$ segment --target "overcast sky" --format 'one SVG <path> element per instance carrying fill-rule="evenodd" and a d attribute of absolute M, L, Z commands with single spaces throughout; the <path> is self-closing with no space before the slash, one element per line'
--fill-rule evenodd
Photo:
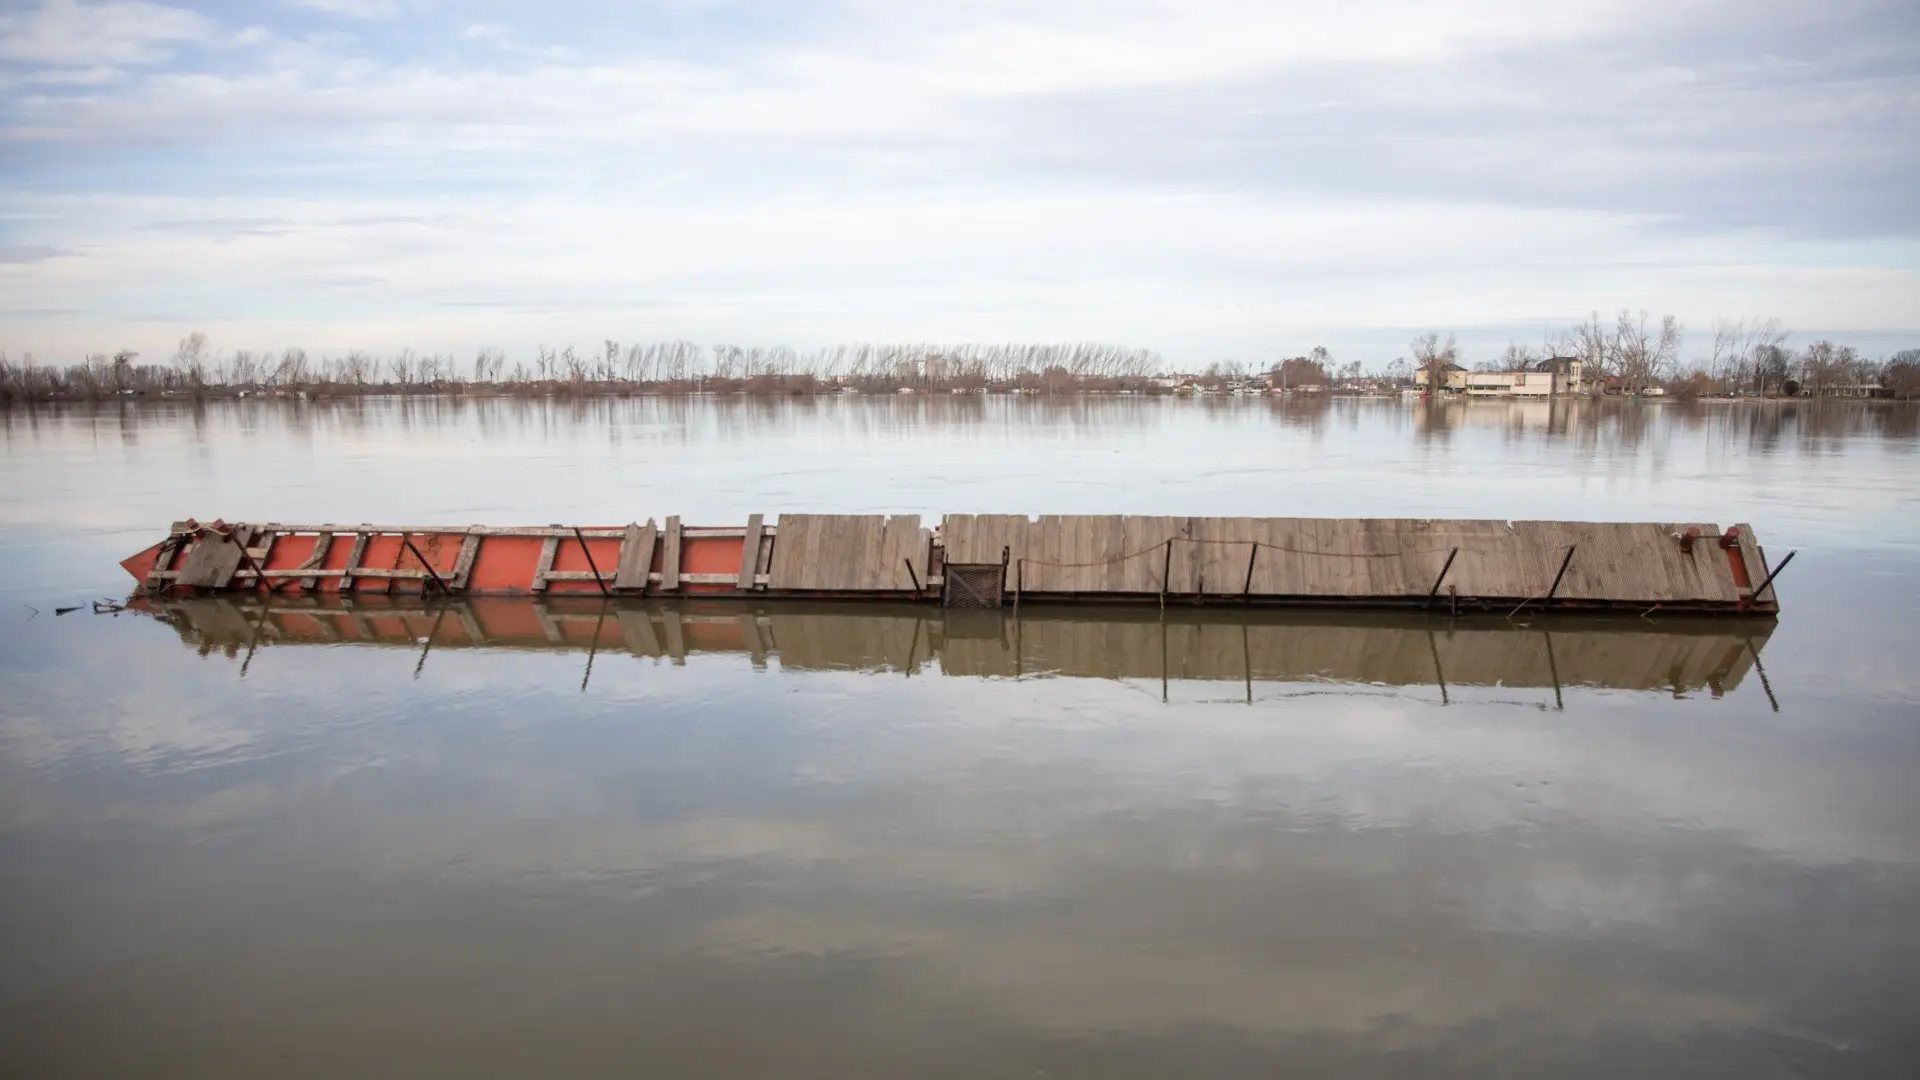
<path fill-rule="evenodd" d="M 217 347 L 456 351 L 664 339 L 807 346 L 855 340 L 1105 340 L 1161 349 L 1175 364 L 1229 358 L 1263 364 L 1324 340 L 1340 359 L 1392 360 L 1416 329 L 1458 330 L 1473 360 L 1597 308 L 1674 312 L 1690 327 L 1688 354 L 1705 350 L 1715 317 L 1764 314 L 1883 353 L 1920 340 L 1920 150 L 1920 5 L 1910 0 L 1478 0 L 1448 5 L 1273 0 L 658 2 L 359 0 L 175 3 L 0 0 L 0 350 L 57 361 L 127 346 L 162 360 L 187 331 L 206 330 Z"/>

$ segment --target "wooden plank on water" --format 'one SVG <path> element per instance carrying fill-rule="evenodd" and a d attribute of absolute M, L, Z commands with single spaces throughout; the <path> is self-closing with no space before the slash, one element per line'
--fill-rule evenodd
<path fill-rule="evenodd" d="M 897 591 L 912 591 L 928 576 L 925 561 L 926 544 L 918 515 L 892 515 L 886 519 L 878 564 L 874 567 L 876 588 Z"/>
<path fill-rule="evenodd" d="M 241 561 L 242 545 L 228 538 L 211 532 L 198 537 L 188 551 L 175 580 L 177 585 L 219 590 L 228 586 Z"/>
<path fill-rule="evenodd" d="M 681 520 L 677 515 L 666 518 L 663 534 L 663 548 L 661 578 L 661 592 L 679 591 L 681 575 L 682 543 Z"/>
<path fill-rule="evenodd" d="M 559 540 L 558 536 L 548 536 L 543 542 L 533 574 L 530 586 L 531 591 L 537 593 L 545 592 L 549 585 L 549 577 L 557 555 Z"/>
<path fill-rule="evenodd" d="M 312 552 L 307 559 L 296 569 L 320 569 L 324 567 L 332 546 L 334 536 L 332 532 L 322 531 L 316 535 Z M 313 576 L 302 576 L 300 582 L 300 592 L 311 592 L 317 587 L 318 579 Z"/>
<path fill-rule="evenodd" d="M 763 514 L 756 513 L 749 516 L 743 541 L 740 567 L 735 587 L 743 591 L 750 591 L 755 587 L 764 521 Z"/>
<path fill-rule="evenodd" d="M 452 590 L 458 592 L 464 591 L 469 587 L 472 571 L 480 549 L 482 536 L 471 528 L 463 538 L 449 584 Z"/>
<path fill-rule="evenodd" d="M 648 587 L 658 531 L 651 519 L 644 525 L 629 524 L 623 536 L 613 588 L 619 591 L 643 591 Z"/>
<path fill-rule="evenodd" d="M 1777 597 L 1771 582 L 1756 596 L 1751 589 L 1766 580 L 1770 572 L 1763 550 L 1758 544 L 1750 525 L 1741 522 L 1735 526 L 1738 547 L 1749 582 L 1747 589 L 1737 590 L 1741 597 L 1758 604 L 1777 604 Z"/>
<path fill-rule="evenodd" d="M 782 515 L 778 524 L 779 535 L 768 572 L 769 588 L 776 590 L 811 591 L 909 591 L 912 585 L 899 583 L 907 576 L 904 564 L 895 571 L 888 568 L 891 553 L 902 546 L 888 537 L 888 519 L 883 515 Z M 917 518 L 911 519 L 917 533 Z"/>
<path fill-rule="evenodd" d="M 159 546 L 155 560 L 150 569 L 145 584 L 146 591 L 153 593 L 165 587 L 165 583 L 177 579 L 177 571 L 169 571 L 169 566 L 186 541 L 184 537 L 171 533 Z"/>
<path fill-rule="evenodd" d="M 340 577 L 339 591 L 345 594 L 352 591 L 355 572 L 359 569 L 370 539 L 369 533 L 364 530 L 354 533 L 354 540 L 348 553 L 347 560 Z"/>

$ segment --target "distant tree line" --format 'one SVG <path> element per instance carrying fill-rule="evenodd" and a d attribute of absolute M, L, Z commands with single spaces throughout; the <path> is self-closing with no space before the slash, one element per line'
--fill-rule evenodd
<path fill-rule="evenodd" d="M 1595 392 L 1643 393 L 1654 388 L 1680 396 L 1792 396 L 1880 390 L 1878 397 L 1920 398 L 1920 349 L 1906 349 L 1878 361 L 1861 356 L 1855 348 L 1820 339 L 1797 350 L 1787 347 L 1790 333 L 1777 318 L 1723 319 L 1715 322 L 1711 354 L 1691 359 L 1682 358 L 1683 328 L 1674 315 L 1659 316 L 1622 309 L 1609 321 L 1596 312 L 1574 326 L 1546 334 L 1540 347 L 1510 342 L 1498 358 L 1473 365 L 1480 371 L 1538 371 L 1551 362 L 1580 359 L 1585 382 Z M 1429 332 L 1412 339 L 1408 367 L 1428 373 L 1429 385 L 1444 385 L 1446 371 L 1460 364 L 1460 351 L 1453 336 Z"/>
<path fill-rule="evenodd" d="M 1261 386 L 1282 390 L 1389 391 L 1411 385 L 1415 372 L 1426 372 L 1429 386 L 1445 386 L 1449 369 L 1466 366 L 1455 336 L 1430 331 L 1411 340 L 1408 354 L 1370 372 L 1357 360 L 1337 364 L 1325 346 L 1275 362 L 1262 372 L 1233 359 L 1211 363 L 1198 373 L 1169 378 L 1161 355 L 1151 350 L 1092 342 L 1048 344 L 853 344 L 815 350 L 675 341 L 627 345 L 607 339 L 596 349 L 539 347 L 529 358 L 513 359 L 501 348 L 481 348 L 470 361 L 407 349 L 385 356 L 359 350 L 316 357 L 303 350 L 217 352 L 201 332 L 186 336 L 166 363 L 143 363 L 134 351 L 88 355 L 82 363 L 56 367 L 0 357 L 0 402 L 161 395 L 204 397 L 256 394 L 350 395 L 448 393 L 543 396 L 700 393 L 806 394 L 849 390 L 870 393 L 998 390 L 1049 393 L 1096 391 L 1162 392 L 1184 385 L 1215 389 Z M 1675 316 L 1622 310 L 1609 320 L 1597 314 L 1543 337 L 1540 345 L 1509 343 L 1500 355 L 1476 363 L 1478 370 L 1535 371 L 1572 359 L 1581 360 L 1585 386 L 1591 392 L 1643 393 L 1657 387 L 1677 396 L 1785 396 L 1875 392 L 1875 396 L 1920 398 L 1920 349 L 1873 361 L 1849 347 L 1820 339 L 1795 350 L 1778 318 L 1716 321 L 1708 355 L 1682 359 L 1683 329 Z"/>
<path fill-rule="evenodd" d="M 1014 389 L 1042 392 L 1095 389 L 1148 389 L 1165 364 L 1154 351 L 1092 342 L 1049 344 L 855 344 L 810 351 L 779 347 L 721 345 L 706 347 L 684 341 L 625 346 L 608 339 L 596 350 L 539 347 L 530 359 L 511 360 L 503 349 L 481 348 L 471 361 L 406 349 L 385 357 L 354 349 L 337 356 L 313 356 L 298 347 L 277 352 L 216 352 L 201 332 L 182 338 L 169 364 L 141 363 L 137 353 L 93 354 L 78 364 L 62 367 L 36 364 L 30 355 L 16 364 L 0 354 L 0 400 L 100 399 L 122 395 L 226 396 L 294 392 L 323 396 L 388 393 L 594 394 L 728 392 L 796 394 L 848 389 L 870 392 Z"/>

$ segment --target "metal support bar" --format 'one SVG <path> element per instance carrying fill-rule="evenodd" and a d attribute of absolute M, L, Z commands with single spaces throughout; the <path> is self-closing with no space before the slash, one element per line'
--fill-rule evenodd
<path fill-rule="evenodd" d="M 412 541 L 410 536 L 403 534 L 401 538 L 406 547 L 420 563 L 434 585 L 441 593 L 445 594 L 450 592 L 446 583 L 438 574 Z"/>
<path fill-rule="evenodd" d="M 1543 599 L 1543 605 L 1550 604 L 1562 581 L 1578 545 L 1570 545 L 1552 585 Z"/>
<path fill-rule="evenodd" d="M 235 526 L 224 536 L 228 541 L 235 543 L 241 561 L 254 575 L 254 583 L 256 587 L 265 582 L 265 576 L 261 569 L 254 561 L 248 552 L 247 544 L 251 539 L 252 528 L 244 526 Z M 244 538 L 236 535 L 242 528 L 246 528 L 248 535 Z"/>
<path fill-rule="evenodd" d="M 1250 598 L 1257 556 L 1260 546 L 1259 541 L 1253 541 L 1250 553 L 1243 593 L 1243 598 Z"/>
<path fill-rule="evenodd" d="M 902 559 L 909 573 L 910 578 L 913 582 L 916 596 L 924 595 L 924 589 L 912 564 L 911 558 Z"/>
<path fill-rule="evenodd" d="M 1165 552 L 1163 560 L 1163 572 L 1160 593 L 1160 605 L 1164 608 L 1167 594 L 1169 590 L 1172 547 L 1173 541 L 1170 537 L 1165 543 Z"/>
<path fill-rule="evenodd" d="M 594 579 L 604 597 L 611 595 L 607 584 L 599 571 L 584 537 L 580 529 L 576 527 L 572 530 L 581 547 Z"/>
<path fill-rule="evenodd" d="M 1759 602 L 1762 594 L 1793 559 L 1798 551 L 1790 551 L 1788 555 L 1771 571 L 1758 587 L 1754 589 L 1747 600 L 1742 602 L 1743 609 Z"/>
<path fill-rule="evenodd" d="M 1450 550 L 1449 554 L 1439 574 L 1436 578 L 1430 590 L 1426 603 L 1423 607 L 1429 607 L 1436 596 L 1459 551 L 1457 546 Z"/>

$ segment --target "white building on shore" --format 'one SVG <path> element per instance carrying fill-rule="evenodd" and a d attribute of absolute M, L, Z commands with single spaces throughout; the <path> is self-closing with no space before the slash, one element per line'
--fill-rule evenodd
<path fill-rule="evenodd" d="M 1583 375 L 1583 362 L 1577 358 L 1553 357 L 1514 371 L 1470 371 L 1457 365 L 1450 365 L 1441 392 L 1477 397 L 1548 397 L 1585 392 L 1589 390 Z M 1425 390 L 1429 374 L 1422 368 L 1414 373 L 1414 387 Z"/>

